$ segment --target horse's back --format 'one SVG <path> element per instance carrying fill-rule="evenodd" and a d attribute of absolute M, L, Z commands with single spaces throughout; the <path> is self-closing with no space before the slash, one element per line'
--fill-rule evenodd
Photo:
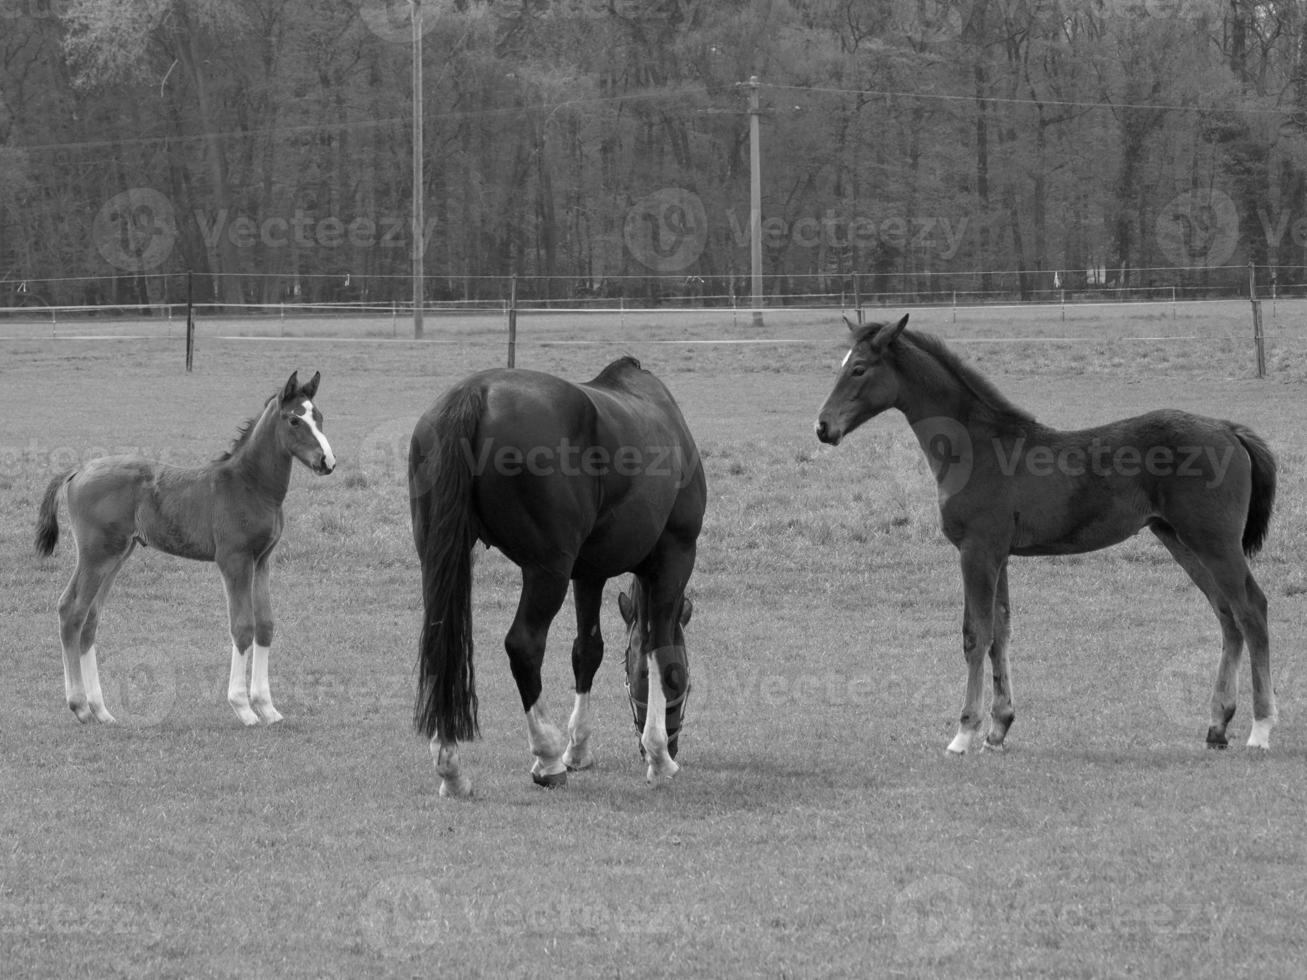
<path fill-rule="evenodd" d="M 171 555 L 205 561 L 215 559 L 213 466 L 188 468 L 157 462 L 141 455 L 117 455 L 95 458 L 82 465 L 69 480 L 67 495 L 69 510 L 80 541 L 96 534 L 114 548 L 124 547 L 131 540 Z M 243 520 L 230 522 L 247 528 L 261 522 Z"/>

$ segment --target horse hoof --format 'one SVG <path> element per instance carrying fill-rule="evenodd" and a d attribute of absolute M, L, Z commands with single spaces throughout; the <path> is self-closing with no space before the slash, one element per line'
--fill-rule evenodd
<path fill-rule="evenodd" d="M 1206 746 L 1210 749 L 1224 749 L 1228 747 L 1228 740 L 1225 734 L 1216 730 L 1215 728 L 1209 728 L 1206 738 Z"/>
<path fill-rule="evenodd" d="M 670 786 L 674 776 L 679 772 L 680 766 L 669 758 L 666 765 L 661 767 L 651 763 L 647 768 L 646 779 L 647 783 L 656 790 Z"/>
<path fill-rule="evenodd" d="M 257 712 L 261 723 L 269 726 L 283 721 L 283 715 L 274 708 L 271 707 Z"/>
<path fill-rule="evenodd" d="M 581 771 L 591 769 L 595 764 L 595 758 L 588 748 L 578 752 L 569 747 L 563 756 L 562 760 L 568 771 Z"/>
<path fill-rule="evenodd" d="M 101 708 L 94 712 L 94 720 L 99 723 L 112 725 L 117 723 L 115 718 L 107 709 Z"/>
<path fill-rule="evenodd" d="M 233 705 L 233 710 L 240 722 L 247 727 L 255 726 L 259 724 L 259 717 L 248 705 L 240 706 Z"/>
<path fill-rule="evenodd" d="M 946 748 L 949 754 L 956 756 L 963 756 L 971 749 L 974 739 L 978 732 L 964 730 L 958 732 Z"/>
<path fill-rule="evenodd" d="M 565 788 L 567 784 L 567 770 L 565 769 L 559 773 L 547 774 L 539 774 L 532 772 L 531 774 L 533 782 L 538 786 L 548 789 Z"/>
<path fill-rule="evenodd" d="M 94 717 L 88 705 L 84 703 L 73 703 L 69 702 L 68 706 L 79 723 L 85 724 L 94 720 Z"/>
<path fill-rule="evenodd" d="M 1008 750 L 1004 742 L 991 742 L 987 737 L 982 743 L 982 751 L 990 752 L 999 754 L 1003 754 Z"/>
<path fill-rule="evenodd" d="M 460 775 L 453 780 L 443 779 L 439 789 L 439 797 L 468 800 L 472 798 L 472 788 L 469 778 Z"/>

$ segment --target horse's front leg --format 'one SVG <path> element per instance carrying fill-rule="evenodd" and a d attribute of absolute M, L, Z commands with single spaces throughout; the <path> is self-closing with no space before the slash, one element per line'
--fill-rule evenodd
<path fill-rule="evenodd" d="M 1003 556 L 996 556 L 990 549 L 964 544 L 961 551 L 961 560 L 964 588 L 963 650 L 968 672 L 965 700 L 957 732 L 947 749 L 950 753 L 961 755 L 970 750 L 980 733 L 982 723 L 983 679 L 984 660 L 994 640 L 994 611 L 996 590 Z"/>
<path fill-rule="evenodd" d="M 689 691 L 689 664 L 680 628 L 688 621 L 689 611 L 682 594 L 693 562 L 693 551 L 668 558 L 655 581 L 649 587 L 649 634 L 653 648 L 648 654 L 648 704 L 641 742 L 648 760 L 647 781 L 656 787 L 668 784 L 680 769 L 672 756 L 683 719 L 685 701 Z M 674 708 L 671 732 L 667 728 L 669 707 Z"/>
<path fill-rule="evenodd" d="M 600 611 L 604 580 L 573 581 L 573 590 L 577 619 L 577 635 L 571 652 L 575 683 L 575 702 L 568 726 L 568 746 L 562 758 L 568 770 L 583 770 L 594 766 L 594 757 L 590 744 L 592 731 L 591 689 L 594 676 L 603 658 L 604 644 L 600 628 Z"/>
<path fill-rule="evenodd" d="M 1005 561 L 998 575 L 994 605 L 994 624 L 992 646 L 990 651 L 994 688 L 993 702 L 991 710 L 991 729 L 983 744 L 983 748 L 1002 750 L 1004 740 L 1015 718 L 1014 700 L 1008 662 L 1007 647 L 1010 634 L 1010 606 L 1007 565 Z"/>
<path fill-rule="evenodd" d="M 232 644 L 228 691 L 228 701 L 240 721 L 247 726 L 257 725 L 260 719 L 251 706 L 247 667 L 254 639 L 254 603 L 253 594 L 254 562 L 248 555 L 219 557 L 218 564 L 223 580 L 228 602 L 229 621 Z"/>
<path fill-rule="evenodd" d="M 273 724 L 282 720 L 282 716 L 273 705 L 269 680 L 269 657 L 274 628 L 269 585 L 270 569 L 268 555 L 255 563 L 253 582 L 253 606 L 254 634 L 251 670 L 250 701 L 252 708 L 262 722 L 266 724 Z"/>

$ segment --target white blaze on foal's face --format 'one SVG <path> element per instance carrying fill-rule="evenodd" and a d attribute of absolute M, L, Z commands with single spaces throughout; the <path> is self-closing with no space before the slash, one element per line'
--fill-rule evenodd
<path fill-rule="evenodd" d="M 320 415 L 310 399 L 302 399 L 298 411 L 293 412 L 294 417 L 299 419 L 301 423 L 307 427 L 319 446 L 323 454 L 323 463 L 324 471 L 329 473 L 334 469 L 336 462 L 333 452 L 318 422 Z"/>

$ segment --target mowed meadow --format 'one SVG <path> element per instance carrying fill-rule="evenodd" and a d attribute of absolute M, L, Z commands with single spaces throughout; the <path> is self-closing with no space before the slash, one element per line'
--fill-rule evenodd
<path fill-rule="evenodd" d="M 420 599 L 404 481 L 404 450 L 414 421 L 448 385 L 505 359 L 503 318 L 428 317 L 425 342 L 406 340 L 403 320 L 201 320 L 194 374 L 184 374 L 180 325 L 110 320 L 0 325 L 0 973 L 17 977 L 384 977 L 1300 976 L 1307 942 L 1307 345 L 1302 304 L 1282 302 L 1268 314 L 1268 378 L 1255 379 L 1248 304 L 912 311 L 912 327 L 939 332 L 1045 423 L 1076 428 L 1166 405 L 1243 421 L 1268 439 L 1281 464 L 1277 515 L 1254 569 L 1268 597 L 1280 722 L 1267 755 L 1245 749 L 1252 704 L 1246 663 L 1228 752 L 1203 747 L 1220 633 L 1207 603 L 1151 535 L 1084 557 L 1012 560 L 1012 668 L 1018 715 L 1003 755 L 945 756 L 962 702 L 961 587 L 955 552 L 938 531 L 934 484 L 902 417 L 888 412 L 833 448 L 818 445 L 811 426 L 845 349 L 839 315 L 775 311 L 761 329 L 730 312 L 523 315 L 517 365 L 586 381 L 617 355 L 636 354 L 676 395 L 702 450 L 710 492 L 687 633 L 693 690 L 674 785 L 648 789 L 623 685 L 616 581 L 605 594 L 606 661 L 595 682 L 598 767 L 550 793 L 531 785 L 524 719 L 501 645 L 517 599 L 517 571 L 494 552 L 478 551 L 473 595 L 483 738 L 462 750 L 477 795 L 468 804 L 441 799 L 425 745 L 410 729 Z M 273 570 L 272 690 L 284 723 L 244 730 L 225 702 L 229 640 L 217 569 L 139 549 L 118 579 L 100 627 L 101 677 L 118 726 L 79 726 L 64 705 L 55 605 L 75 562 L 68 529 L 53 558 L 36 558 L 31 542 L 39 496 L 56 472 L 99 453 L 131 451 L 186 465 L 211 459 L 294 370 L 323 373 L 318 399 L 340 465 L 328 478 L 296 469 Z M 571 707 L 570 602 L 550 633 L 544 700 L 559 724 Z"/>

